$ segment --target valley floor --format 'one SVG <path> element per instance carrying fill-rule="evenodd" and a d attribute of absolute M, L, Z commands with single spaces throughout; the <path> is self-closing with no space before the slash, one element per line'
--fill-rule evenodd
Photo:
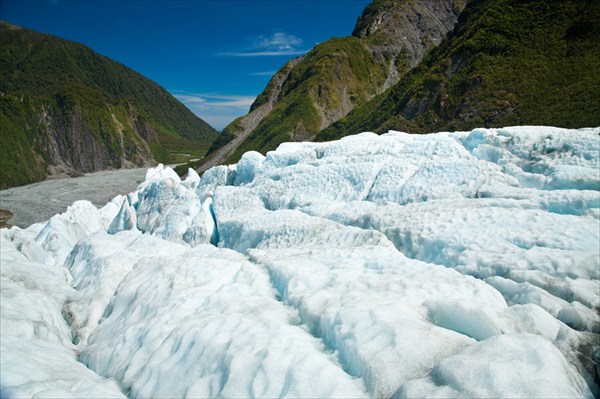
<path fill-rule="evenodd" d="M 0 191 L 0 208 L 10 211 L 14 214 L 7 220 L 8 224 L 25 228 L 32 224 L 45 221 L 55 214 L 64 212 L 70 204 L 78 200 L 87 200 L 98 206 L 103 206 L 117 195 L 128 193 L 135 190 L 144 179 L 147 168 L 138 168 L 134 169 L 122 169 L 97 172 L 74 178 L 69 177 L 58 179 L 53 179 Z"/>

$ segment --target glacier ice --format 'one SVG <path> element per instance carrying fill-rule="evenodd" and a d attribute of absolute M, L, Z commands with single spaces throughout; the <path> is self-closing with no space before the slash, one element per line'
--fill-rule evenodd
<path fill-rule="evenodd" d="M 1 347 L 0 382 L 2 397 L 550 397 L 599 397 L 600 318 L 600 128 L 573 130 L 533 126 L 422 135 L 363 133 L 327 143 L 284 143 L 268 154 L 246 153 L 236 165 L 212 167 L 200 177 L 191 169 L 183 182 L 169 167 L 151 168 L 135 193 L 118 196 L 100 210 L 85 200 L 74 203 L 65 213 L 26 228 L 1 229 Z"/>
<path fill-rule="evenodd" d="M 467 397 L 521 397 L 525 398 L 538 397 L 556 398 L 578 397 L 584 388 L 580 379 L 576 378 L 576 370 L 567 363 L 557 348 L 552 345 L 550 341 L 531 334 L 521 334 L 517 335 L 497 335 L 487 340 L 484 344 L 480 342 L 444 359 L 435 366 L 426 378 L 414 380 L 408 383 L 395 393 L 394 397 L 438 397 L 442 398 L 460 395 Z M 480 378 L 483 376 L 495 376 L 495 378 Z M 561 369 L 562 373 L 556 373 L 557 368 Z M 469 364 L 468 368 L 463 366 Z"/>
<path fill-rule="evenodd" d="M 253 264 L 235 251 L 200 245 L 177 256 L 145 258 L 139 261 L 123 280 L 111 302 L 106 318 L 91 336 L 81 355 L 82 361 L 98 373 L 115 378 L 135 397 L 240 397 L 271 397 L 282 396 L 305 397 L 333 396 L 340 397 L 359 397 L 364 395 L 359 382 L 354 380 L 339 367 L 334 357 L 320 350 L 321 343 L 297 325 L 295 312 L 275 300 L 267 271 Z M 132 243 L 132 249 L 141 243 Z"/>

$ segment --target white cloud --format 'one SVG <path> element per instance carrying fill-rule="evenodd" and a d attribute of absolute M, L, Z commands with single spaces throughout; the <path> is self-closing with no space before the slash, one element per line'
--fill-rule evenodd
<path fill-rule="evenodd" d="M 250 45 L 241 51 L 225 52 L 218 54 L 222 56 L 239 57 L 279 56 L 283 56 L 300 55 L 306 53 L 308 50 L 298 48 L 302 43 L 302 39 L 293 35 L 288 34 L 284 32 L 276 32 L 271 34 L 254 36 L 247 38 L 246 40 L 250 41 Z"/>
<path fill-rule="evenodd" d="M 198 93 L 188 93 L 181 91 L 172 91 L 171 93 L 184 104 L 193 104 L 197 106 L 214 107 L 248 107 L 255 101 L 255 96 L 231 95 L 206 94 Z"/>
<path fill-rule="evenodd" d="M 248 57 L 271 56 L 279 56 L 296 55 L 300 55 L 305 53 L 309 50 L 297 50 L 295 51 L 269 51 L 247 52 L 227 52 L 218 54 L 222 56 L 239 57 Z"/>
<path fill-rule="evenodd" d="M 178 100 L 185 104 L 197 104 L 206 102 L 207 101 L 203 98 L 199 96 L 183 94 L 172 93 Z"/>
<path fill-rule="evenodd" d="M 247 113 L 251 104 L 255 101 L 255 96 L 237 95 L 224 95 L 208 93 L 191 93 L 179 90 L 174 90 L 170 93 L 179 100 L 195 114 L 217 129 L 219 131 L 236 118 Z"/>
<path fill-rule="evenodd" d="M 261 35 L 249 38 L 254 43 L 253 48 L 282 52 L 290 51 L 294 51 L 298 46 L 302 44 L 302 40 L 298 37 L 281 32 L 276 32 L 269 35 Z"/>
<path fill-rule="evenodd" d="M 262 71 L 258 72 L 248 73 L 248 75 L 253 76 L 272 76 L 278 71 L 272 70 L 274 71 Z"/>

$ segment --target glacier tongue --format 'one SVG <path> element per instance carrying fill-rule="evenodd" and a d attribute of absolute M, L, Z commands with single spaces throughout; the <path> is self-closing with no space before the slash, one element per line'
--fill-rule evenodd
<path fill-rule="evenodd" d="M 419 397 L 591 397 L 599 395 L 598 365 L 600 353 L 600 128 L 573 130 L 548 127 L 513 127 L 426 135 L 364 133 L 328 143 L 286 143 L 264 156 L 255 152 L 246 153 L 237 165 L 212 167 L 201 177 L 191 170 L 183 182 L 168 166 L 151 169 L 137 191 L 114 199 L 101 210 L 81 200 L 44 224 L 1 230 L 1 387 L 3 396 L 118 397 Z"/>

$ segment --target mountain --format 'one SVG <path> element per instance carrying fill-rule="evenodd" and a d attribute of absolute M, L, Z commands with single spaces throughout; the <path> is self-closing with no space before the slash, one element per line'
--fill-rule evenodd
<path fill-rule="evenodd" d="M 194 165 L 199 172 L 218 164 L 236 162 L 245 151 L 254 150 L 265 153 L 284 141 L 328 140 L 361 131 L 384 132 L 391 129 L 420 133 L 442 130 L 468 130 L 478 126 L 528 125 L 553 125 L 567 127 L 600 126 L 600 34 L 600 2 L 568 0 L 559 2 L 548 0 L 474 0 L 470 1 L 374 0 L 359 17 L 351 37 L 331 39 L 317 46 L 304 56 L 290 61 L 277 72 L 246 115 L 231 123 L 213 144 L 204 160 Z"/>
<path fill-rule="evenodd" d="M 249 114 L 232 122 L 214 143 L 198 170 L 205 170 L 209 167 L 225 162 L 235 162 L 245 151 L 254 150 L 263 152 L 275 149 L 281 142 L 311 140 L 320 131 L 394 84 L 408 71 L 418 64 L 427 51 L 438 44 L 454 26 L 466 1 L 452 0 L 423 1 L 419 0 L 375 0 L 364 11 L 358 20 L 352 36 L 343 38 L 333 38 L 316 46 L 304 56 L 289 61 L 273 77 L 251 107 Z"/>
<path fill-rule="evenodd" d="M 540 0 L 477 0 L 470 3 L 461 15 L 458 24 L 448 39 L 428 54 L 420 64 L 386 92 L 355 110 L 346 117 L 319 133 L 316 140 L 329 140 L 359 131 L 385 132 L 389 129 L 423 133 L 440 130 L 467 130 L 477 126 L 534 125 L 553 125 L 567 127 L 600 126 L 600 8 L 600 1 L 565 0 L 560 2 Z"/>
<path fill-rule="evenodd" d="M 66 172 L 70 174 L 133 166 L 145 166 L 155 161 L 169 162 L 173 159 L 172 154 L 190 149 L 207 148 L 216 136 L 216 131 L 190 111 L 160 86 L 125 66 L 96 53 L 84 45 L 0 22 L 0 140 L 0 188 L 40 181 L 50 174 Z"/>
<path fill-rule="evenodd" d="M 572 130 L 550 127 L 510 127 L 423 135 L 394 132 L 383 134 L 365 133 L 326 143 L 287 143 L 265 156 L 252 152 L 244 154 L 237 165 L 213 167 L 200 177 L 192 171 L 183 182 L 173 170 L 162 165 L 148 171 L 145 181 L 131 194 L 118 196 L 100 209 L 86 201 L 75 202 L 65 213 L 25 229 L 0 229 L 1 396 L 8 398 L 291 398 L 599 398 L 598 373 L 600 333 L 600 192 L 600 128 Z"/>

